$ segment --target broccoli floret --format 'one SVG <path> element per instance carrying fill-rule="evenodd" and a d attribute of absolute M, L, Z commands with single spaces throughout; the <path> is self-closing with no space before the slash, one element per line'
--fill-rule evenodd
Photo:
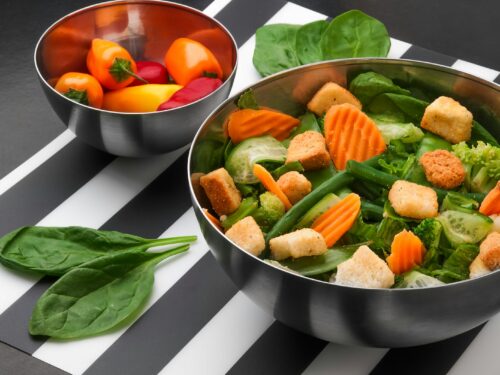
<path fill-rule="evenodd" d="M 252 215 L 264 232 L 268 232 L 274 225 L 285 213 L 285 206 L 277 196 L 269 192 L 265 192 L 259 196 L 260 207 L 255 210 Z"/>
<path fill-rule="evenodd" d="M 461 160 L 465 167 L 466 173 L 466 178 L 465 183 L 468 189 L 474 192 L 486 193 L 493 188 L 497 181 L 500 180 L 500 148 L 478 140 L 476 147 L 470 147 L 464 142 L 452 146 L 453 153 Z"/>
<path fill-rule="evenodd" d="M 414 234 L 418 236 L 421 240 L 426 248 L 426 252 L 423 264 L 423 267 L 432 270 L 440 267 L 440 253 L 439 251 L 440 239 L 443 228 L 440 222 L 433 218 L 428 218 L 421 221 L 419 225 L 414 228 Z"/>

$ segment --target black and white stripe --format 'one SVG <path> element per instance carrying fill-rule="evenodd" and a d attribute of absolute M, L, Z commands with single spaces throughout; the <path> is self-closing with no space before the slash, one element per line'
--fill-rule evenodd
<path fill-rule="evenodd" d="M 33 356 L 73 374 L 109 374 L 202 373 L 206 374 L 233 373 L 293 373 L 383 374 L 397 372 L 444 374 L 451 370 L 453 374 L 471 373 L 479 355 L 482 360 L 484 372 L 497 373 L 499 369 L 494 360 L 495 334 L 500 332 L 500 318 L 495 318 L 486 325 L 446 341 L 416 348 L 392 349 L 352 348 L 325 342 L 289 329 L 258 308 L 234 286 L 217 265 L 202 239 L 188 253 L 159 267 L 153 294 L 145 311 L 130 327 L 103 336 L 63 343 L 30 338 L 26 329 L 31 310 L 38 297 L 50 284 L 50 279 L 37 280 L 2 269 L 0 273 L 0 340 Z M 131 160 L 112 157 L 82 144 L 65 131 L 50 145 L 12 173 L 0 181 L 0 231 L 4 233 L 18 226 L 38 223 L 44 225 L 81 225 L 126 231 L 148 237 L 195 233 L 202 237 L 191 209 L 185 173 L 186 155 L 185 148 L 166 155 L 147 160 Z M 251 64 L 255 29 L 267 22 L 303 23 L 337 14 L 324 15 L 282 0 L 269 0 L 264 6 L 243 0 L 197 0 L 188 4 L 201 8 L 224 23 L 233 34 L 240 48 L 240 64 L 233 92 L 257 80 L 258 76 Z M 498 72 L 459 60 L 453 59 L 394 39 L 390 56 L 429 61 L 452 66 L 490 80 L 500 80 Z"/>

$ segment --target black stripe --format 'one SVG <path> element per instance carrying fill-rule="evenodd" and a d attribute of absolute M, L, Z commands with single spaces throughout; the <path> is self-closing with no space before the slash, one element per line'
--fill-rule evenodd
<path fill-rule="evenodd" d="M 266 331 L 235 364 L 228 373 L 237 375 L 251 374 L 301 374 L 327 344 L 327 342 L 313 337 L 289 328 L 276 320 Z M 331 372 L 334 373 L 334 367 Z"/>
<path fill-rule="evenodd" d="M 500 74 L 499 74 L 494 81 L 495 83 L 500 84 Z"/>
<path fill-rule="evenodd" d="M 188 209 L 190 205 L 186 175 L 187 151 L 165 171 L 107 222 L 101 227 L 105 229 L 112 229 L 132 233 L 146 237 L 157 237 Z M 43 278 L 0 315 L 0 340 L 27 353 L 32 354 L 47 340 L 43 337 L 33 337 L 29 335 L 27 328 L 31 313 L 39 297 L 50 285 L 52 281 L 50 278 Z"/>
<path fill-rule="evenodd" d="M 452 57 L 435 52 L 418 46 L 412 45 L 401 57 L 406 59 L 410 59 L 423 61 L 430 62 L 447 66 L 450 66 L 455 63 L 456 59 Z"/>
<path fill-rule="evenodd" d="M 0 196 L 0 234 L 4 234 L 21 226 L 35 224 L 39 221 L 65 200 L 113 160 L 113 156 L 97 150 L 77 140 L 73 140 L 31 173 Z"/>
<path fill-rule="evenodd" d="M 370 374 L 375 375 L 382 375 L 395 373 L 399 373 L 404 368 L 405 375 L 436 374 L 447 374 L 451 368 L 480 331 L 484 324 L 465 333 L 446 340 L 431 344 L 416 347 L 399 349 L 391 349 L 380 361 Z"/>
<path fill-rule="evenodd" d="M 227 302 L 237 292 L 236 288 L 222 271 L 211 253 L 207 253 L 137 321 L 86 371 L 84 375 L 92 375 L 105 374 L 109 375 L 144 374 L 156 374 L 180 351 Z"/>

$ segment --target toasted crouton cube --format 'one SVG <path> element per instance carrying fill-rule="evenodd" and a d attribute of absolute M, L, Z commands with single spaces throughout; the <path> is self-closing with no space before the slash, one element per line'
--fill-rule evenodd
<path fill-rule="evenodd" d="M 378 257 L 368 246 L 365 245 L 358 248 L 351 258 L 339 264 L 337 268 L 337 272 L 335 278 L 335 283 L 341 285 L 365 288 L 390 288 L 394 283 L 394 275 L 385 261 Z"/>
<path fill-rule="evenodd" d="M 247 216 L 232 226 L 225 234 L 229 239 L 248 252 L 256 256 L 258 256 L 265 248 L 265 241 L 263 233 L 253 217 Z"/>
<path fill-rule="evenodd" d="M 272 258 L 275 260 L 282 260 L 290 257 L 295 258 L 316 255 L 321 255 L 327 251 L 327 246 L 323 237 L 317 232 L 309 228 L 304 228 L 299 230 L 271 239 L 269 244 Z"/>
<path fill-rule="evenodd" d="M 327 82 L 314 95 L 307 105 L 307 108 L 319 116 L 322 116 L 333 105 L 348 103 L 354 105 L 359 109 L 363 108 L 361 102 L 352 94 L 348 90 L 333 82 Z"/>
<path fill-rule="evenodd" d="M 301 163 L 305 170 L 313 170 L 325 168 L 330 164 L 330 156 L 326 148 L 325 139 L 322 134 L 315 131 L 307 131 L 294 137 L 291 141 L 288 148 L 286 162 L 289 163 L 294 161 L 298 161 Z"/>
<path fill-rule="evenodd" d="M 476 278 L 482 276 L 491 272 L 491 271 L 484 263 L 481 259 L 482 258 L 478 255 L 469 266 L 469 278 L 471 279 Z"/>
<path fill-rule="evenodd" d="M 232 213 L 239 207 L 241 200 L 241 195 L 239 191 L 236 187 L 233 180 L 225 168 L 220 168 L 200 177 L 200 183 L 204 190 L 215 212 L 220 215 L 226 215 Z"/>
<path fill-rule="evenodd" d="M 425 152 L 421 157 L 419 161 L 422 166 L 427 179 L 431 183 L 435 186 L 446 189 L 452 189 L 457 187 L 463 183 L 466 175 L 465 170 L 459 158 L 447 150 L 434 150 L 436 151 Z"/>
<path fill-rule="evenodd" d="M 496 232 L 491 232 L 483 241 L 480 245 L 480 251 L 479 256 L 488 269 L 493 270 L 500 268 L 500 233 Z"/>
<path fill-rule="evenodd" d="M 288 198 L 293 205 L 300 200 L 306 195 L 310 193 L 312 189 L 312 185 L 310 181 L 303 175 L 295 171 L 291 171 L 284 174 L 279 178 L 277 182 L 280 188 L 283 192 Z"/>
<path fill-rule="evenodd" d="M 388 197 L 391 204 L 397 214 L 410 218 L 419 219 L 434 217 L 438 215 L 438 201 L 436 192 L 432 188 L 402 180 L 398 180 L 391 187 Z"/>
<path fill-rule="evenodd" d="M 441 96 L 427 106 L 421 121 L 421 127 L 431 132 L 440 136 L 450 142 L 455 144 L 464 141 L 469 141 L 471 134 L 473 116 L 468 110 L 457 101 L 449 97 Z"/>

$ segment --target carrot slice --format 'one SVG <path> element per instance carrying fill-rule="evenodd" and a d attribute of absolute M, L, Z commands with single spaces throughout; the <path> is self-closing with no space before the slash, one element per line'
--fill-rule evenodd
<path fill-rule="evenodd" d="M 495 187 L 488 193 L 482 202 L 480 207 L 479 212 L 485 215 L 500 214 L 500 180 Z"/>
<path fill-rule="evenodd" d="M 339 105 L 334 105 L 327 111 L 324 122 L 324 128 L 326 143 L 332 159 L 337 169 L 341 170 L 345 169 L 348 160 L 364 161 L 385 151 L 386 147 L 385 143 L 381 134 L 374 122 L 365 114 L 359 109 L 351 104 L 346 103 Z"/>
<path fill-rule="evenodd" d="M 404 230 L 395 235 L 391 247 L 391 253 L 386 260 L 391 271 L 396 274 L 400 274 L 409 271 L 416 265 L 421 265 L 425 251 L 425 247 L 421 241 L 416 235 L 409 231 Z"/>
<path fill-rule="evenodd" d="M 314 221 L 311 228 L 319 233 L 323 236 L 328 247 L 333 246 L 353 225 L 360 211 L 361 203 L 360 196 L 354 193 L 351 193 L 331 207 Z"/>
<path fill-rule="evenodd" d="M 254 164 L 253 169 L 253 173 L 260 181 L 265 188 L 269 191 L 274 194 L 282 201 L 284 205 L 286 210 L 289 210 L 292 206 L 288 198 L 281 189 L 270 173 L 262 166 L 258 164 Z"/>
<path fill-rule="evenodd" d="M 222 228 L 223 228 L 221 223 L 220 220 L 213 215 L 205 208 L 204 207 L 203 211 L 206 216 L 218 229 L 222 230 Z"/>
<path fill-rule="evenodd" d="M 286 114 L 270 109 L 242 109 L 231 113 L 228 118 L 227 128 L 229 136 L 233 143 L 238 143 L 248 138 L 263 135 L 270 135 L 281 141 L 287 138 L 293 128 L 299 125 L 299 120 Z"/>

